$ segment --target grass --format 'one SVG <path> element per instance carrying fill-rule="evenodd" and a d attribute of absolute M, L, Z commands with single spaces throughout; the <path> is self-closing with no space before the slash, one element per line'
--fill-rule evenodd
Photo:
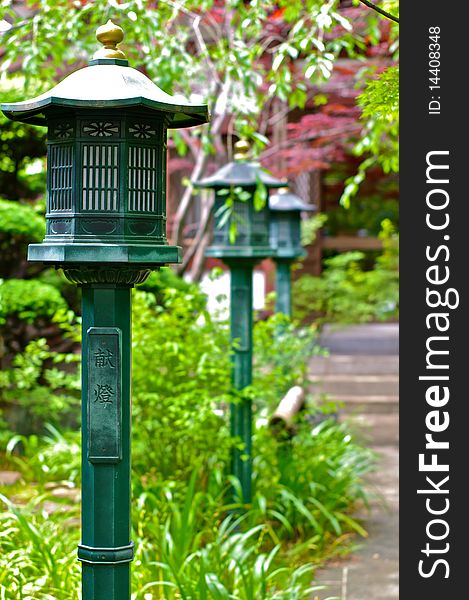
<path fill-rule="evenodd" d="M 252 505 L 244 507 L 226 502 L 231 482 L 221 470 L 215 470 L 209 474 L 193 472 L 183 491 L 170 480 L 158 481 L 134 472 L 133 527 L 136 555 L 132 567 L 132 600 L 293 600 L 308 598 L 321 588 L 312 584 L 315 568 L 327 558 L 344 554 L 350 549 L 354 533 L 364 536 L 366 532 L 351 514 L 355 506 L 367 500 L 361 480 L 370 466 L 370 453 L 355 444 L 346 426 L 329 421 L 310 428 L 300 429 L 296 438 L 287 442 L 268 441 L 269 432 L 262 427 L 256 431 L 257 458 L 255 464 L 256 491 Z M 80 567 L 76 559 L 76 549 L 79 539 L 79 500 L 76 492 L 79 482 L 77 434 L 63 434 L 50 427 L 45 438 L 13 438 L 8 447 L 10 464 L 23 472 L 23 480 L 0 497 L 0 599 L 16 600 L 79 599 Z M 21 443 L 26 454 L 19 457 L 14 450 Z M 62 481 L 68 472 L 74 481 Z"/>

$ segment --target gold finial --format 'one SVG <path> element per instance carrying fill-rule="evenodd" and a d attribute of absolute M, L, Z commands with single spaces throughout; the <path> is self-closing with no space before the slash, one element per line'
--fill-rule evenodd
<path fill-rule="evenodd" d="M 109 19 L 107 23 L 99 27 L 96 31 L 96 38 L 102 43 L 104 47 L 95 52 L 93 58 L 96 59 L 104 58 L 119 59 L 126 59 L 126 55 L 122 51 L 117 48 L 117 44 L 123 41 L 124 35 L 122 28 L 115 24 Z"/>
<path fill-rule="evenodd" d="M 236 142 L 234 146 L 235 151 L 234 158 L 235 161 L 245 161 L 249 160 L 250 149 L 250 145 L 248 141 L 243 139 Z"/>

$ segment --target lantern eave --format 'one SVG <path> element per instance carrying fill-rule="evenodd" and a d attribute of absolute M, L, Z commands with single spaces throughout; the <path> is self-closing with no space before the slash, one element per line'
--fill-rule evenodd
<path fill-rule="evenodd" d="M 263 259 L 272 255 L 272 248 L 269 246 L 235 246 L 231 247 L 225 246 L 209 246 L 205 251 L 205 256 L 210 258 L 229 259 L 245 258 L 248 259 Z"/>
<path fill-rule="evenodd" d="M 135 69 L 115 64 L 96 64 L 74 72 L 50 90 L 32 99 L 14 103 L 1 103 L 0 108 L 9 119 L 45 126 L 47 117 L 55 109 L 94 109 L 143 107 L 167 115 L 168 128 L 177 128 L 203 124 L 209 121 L 210 117 L 207 104 L 193 104 L 164 92 L 142 73 Z"/>
<path fill-rule="evenodd" d="M 72 263 L 89 264 L 98 266 L 103 264 L 110 265 L 124 265 L 153 267 L 168 264 L 178 264 L 182 262 L 182 248 L 177 246 L 150 244 L 146 245 L 134 244 L 98 244 L 42 243 L 40 244 L 29 244 L 28 249 L 28 261 L 63 266 Z"/>
<path fill-rule="evenodd" d="M 301 198 L 294 194 L 288 193 L 283 194 L 278 193 L 269 197 L 269 207 L 271 211 L 278 212 L 313 212 L 317 210 L 317 206 L 313 204 L 306 204 Z"/>
<path fill-rule="evenodd" d="M 258 164 L 250 161 L 235 161 L 227 163 L 213 174 L 200 180 L 193 182 L 195 188 L 222 189 L 231 186 L 256 187 L 259 181 L 268 188 L 278 188 L 285 185 L 283 181 L 272 176 Z"/>
<path fill-rule="evenodd" d="M 304 258 L 307 256 L 307 252 L 303 248 L 299 248 L 293 247 L 295 248 L 277 248 L 273 257 L 276 260 L 281 260 L 292 261 L 296 259 Z"/>

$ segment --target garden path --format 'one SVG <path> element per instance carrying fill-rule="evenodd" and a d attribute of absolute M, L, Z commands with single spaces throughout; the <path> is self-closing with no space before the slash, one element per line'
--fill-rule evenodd
<path fill-rule="evenodd" d="M 332 596 L 345 600 L 397 600 L 399 596 L 398 575 L 398 372 L 398 324 L 373 324 L 353 326 L 338 330 L 325 329 L 320 344 L 330 350 L 330 356 L 314 358 L 311 362 L 311 371 L 320 382 L 320 390 L 343 402 L 340 418 L 350 420 L 357 432 L 376 453 L 378 458 L 377 468 L 369 477 L 370 488 L 373 494 L 371 512 L 361 515 L 369 536 L 350 557 L 330 563 L 316 574 L 316 583 L 327 586 L 325 590 L 313 593 L 312 600 L 322 600 Z"/>

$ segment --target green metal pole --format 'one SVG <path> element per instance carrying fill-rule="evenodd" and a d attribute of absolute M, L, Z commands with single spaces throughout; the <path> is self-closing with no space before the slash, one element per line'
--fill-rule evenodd
<path fill-rule="evenodd" d="M 253 267 L 255 261 L 248 259 L 238 259 L 228 262 L 231 271 L 230 300 L 231 339 L 233 343 L 232 368 L 232 381 L 234 389 L 241 391 L 252 383 L 252 333 L 253 319 L 252 315 L 253 307 Z M 231 435 L 240 438 L 244 445 L 242 450 L 234 449 L 232 459 L 232 473 L 240 480 L 244 503 L 250 503 L 252 499 L 252 407 L 251 400 L 241 396 L 240 402 L 231 404 Z"/>
<path fill-rule="evenodd" d="M 290 317 L 292 316 L 291 278 L 291 259 L 276 259 L 276 304 L 275 309 L 277 313 L 282 313 Z"/>
<path fill-rule="evenodd" d="M 130 600 L 130 562 L 133 557 L 133 544 L 130 539 L 130 505 L 131 493 L 130 470 L 131 400 L 130 396 L 131 374 L 131 286 L 121 286 L 114 284 L 84 284 L 82 302 L 83 312 L 82 385 L 82 539 L 77 555 L 82 562 L 83 600 Z"/>

